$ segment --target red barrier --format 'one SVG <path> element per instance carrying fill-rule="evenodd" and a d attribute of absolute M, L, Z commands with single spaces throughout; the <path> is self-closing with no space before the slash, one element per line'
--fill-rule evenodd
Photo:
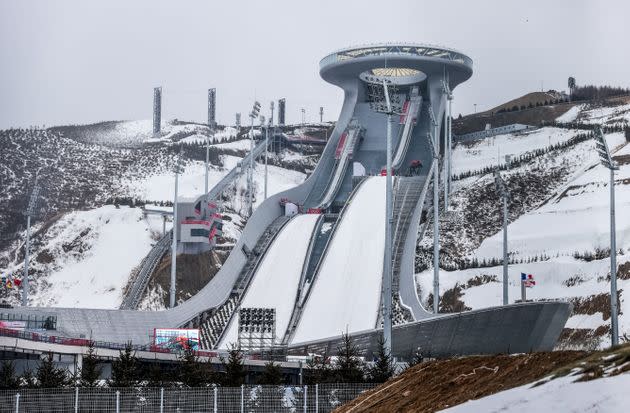
<path fill-rule="evenodd" d="M 335 155 L 335 159 L 339 159 L 343 150 L 344 145 L 347 137 L 347 133 L 344 132 L 340 137 L 336 150 Z"/>

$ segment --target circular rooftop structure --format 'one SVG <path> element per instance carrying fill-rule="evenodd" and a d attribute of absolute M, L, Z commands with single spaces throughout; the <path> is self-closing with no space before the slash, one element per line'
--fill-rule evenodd
<path fill-rule="evenodd" d="M 452 88 L 471 77 L 473 64 L 472 59 L 460 52 L 446 47 L 411 43 L 383 43 L 347 48 L 336 51 L 323 58 L 320 62 L 320 74 L 324 80 L 340 85 L 349 80 L 360 78 L 365 81 L 372 79 L 387 79 L 393 83 L 402 84 L 418 83 L 432 76 L 448 74 Z"/>

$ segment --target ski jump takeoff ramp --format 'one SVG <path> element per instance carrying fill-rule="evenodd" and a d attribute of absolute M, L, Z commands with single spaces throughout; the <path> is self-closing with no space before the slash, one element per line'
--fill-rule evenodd
<path fill-rule="evenodd" d="M 95 340 L 124 343 L 150 344 L 155 328 L 200 327 L 203 347 L 223 349 L 237 339 L 239 307 L 276 308 L 276 343 L 288 346 L 288 353 L 299 354 L 328 352 L 333 355 L 342 332 L 348 332 L 367 357 L 373 352 L 381 335 L 381 294 L 383 265 L 393 265 L 392 293 L 396 314 L 393 332 L 393 354 L 398 357 L 407 357 L 419 348 L 425 353 L 436 356 L 552 350 L 571 312 L 570 304 L 563 302 L 542 302 L 515 304 L 453 314 L 434 314 L 427 311 L 418 298 L 414 276 L 414 264 L 419 225 L 433 169 L 441 166 L 433 160 L 431 138 L 438 142 L 440 157 L 444 156 L 447 93 L 472 76 L 472 59 L 449 48 L 416 44 L 379 44 L 340 50 L 325 57 L 320 63 L 320 74 L 323 79 L 344 89 L 344 101 L 338 120 L 313 174 L 300 186 L 268 198 L 254 212 L 222 268 L 199 293 L 172 309 L 161 311 L 101 310 L 73 308 L 25 308 L 3 309 L 3 313 L 58 317 L 56 335 L 70 337 L 91 337 Z M 390 97 L 399 110 L 392 127 L 392 151 L 396 158 L 394 195 L 392 263 L 384 263 L 385 185 L 381 173 L 386 164 L 386 114 L 377 111 L 384 81 L 389 85 Z M 283 201 L 287 199 L 313 214 L 284 217 Z"/>

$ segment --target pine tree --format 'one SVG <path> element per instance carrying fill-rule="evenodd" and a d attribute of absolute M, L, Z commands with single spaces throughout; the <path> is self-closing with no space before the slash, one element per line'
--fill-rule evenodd
<path fill-rule="evenodd" d="M 187 347 L 180 356 L 179 359 L 178 373 L 179 379 L 183 385 L 190 387 L 199 387 L 206 383 L 207 378 L 204 372 L 203 365 L 199 360 L 194 351 Z"/>
<path fill-rule="evenodd" d="M 28 388 L 33 388 L 37 387 L 36 379 L 35 378 L 31 369 L 26 369 L 20 378 L 21 383 L 21 387 Z"/>
<path fill-rule="evenodd" d="M 310 385 L 314 384 L 334 382 L 334 373 L 331 365 L 330 358 L 326 355 L 322 356 L 314 356 L 307 361 L 307 365 L 308 369 L 305 370 L 305 382 Z"/>
<path fill-rule="evenodd" d="M 280 385 L 284 383 L 284 377 L 281 370 L 280 366 L 272 361 L 266 363 L 264 371 L 258 379 L 258 384 L 267 385 Z"/>
<path fill-rule="evenodd" d="M 243 354 L 239 347 L 235 346 L 231 346 L 228 353 L 228 359 L 226 363 L 223 358 L 221 361 L 226 371 L 222 384 L 229 387 L 235 387 L 243 385 L 246 374 L 243 362 Z"/>
<path fill-rule="evenodd" d="M 424 362 L 424 357 L 422 353 L 420 348 L 417 348 L 415 352 L 413 354 L 410 360 L 407 364 L 407 368 L 412 367 L 421 363 Z"/>
<path fill-rule="evenodd" d="M 119 357 L 112 362 L 112 370 L 110 382 L 110 387 L 133 387 L 137 382 L 139 364 L 137 358 L 133 352 L 131 343 L 130 342 L 126 344 L 124 351 L 120 351 Z"/>
<path fill-rule="evenodd" d="M 49 353 L 40 363 L 36 372 L 37 381 L 40 388 L 55 388 L 62 387 L 68 383 L 68 377 L 67 372 L 63 369 L 55 367 L 53 360 L 53 354 Z"/>
<path fill-rule="evenodd" d="M 368 370 L 368 380 L 373 383 L 381 383 L 385 382 L 394 375 L 395 369 L 393 359 L 389 351 L 385 347 L 385 342 L 384 337 L 380 336 L 378 342 L 378 348 L 375 362 Z"/>
<path fill-rule="evenodd" d="M 337 381 L 344 383 L 359 383 L 364 381 L 364 364 L 358 355 L 358 349 L 353 343 L 348 334 L 342 334 L 342 341 L 338 349 L 338 354 L 333 367 Z"/>
<path fill-rule="evenodd" d="M 19 384 L 19 380 L 17 376 L 16 377 L 15 367 L 12 361 L 8 360 L 1 363 L 0 368 L 0 389 L 7 390 L 11 390 L 17 388 Z"/>
<path fill-rule="evenodd" d="M 102 372 L 102 368 L 99 364 L 99 360 L 96 356 L 93 342 L 91 340 L 88 347 L 87 354 L 83 356 L 82 366 L 80 372 L 80 382 L 81 386 L 86 387 L 95 387 L 97 384 Z"/>

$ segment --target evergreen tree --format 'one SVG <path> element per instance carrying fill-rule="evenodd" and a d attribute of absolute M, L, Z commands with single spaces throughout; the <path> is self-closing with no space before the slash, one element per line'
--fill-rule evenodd
<path fill-rule="evenodd" d="M 232 345 L 229 350 L 227 363 L 224 359 L 220 359 L 226 371 L 222 384 L 229 387 L 235 387 L 243 385 L 246 374 L 243 362 L 243 354 L 239 347 Z"/>
<path fill-rule="evenodd" d="M 37 387 L 36 379 L 35 378 L 33 374 L 32 370 L 28 369 L 26 370 L 25 370 L 20 379 L 21 382 L 21 386 L 25 388 L 33 388 Z"/>
<path fill-rule="evenodd" d="M 1 363 L 0 368 L 0 389 L 6 390 L 9 389 L 9 390 L 17 388 L 19 384 L 19 380 L 17 376 L 16 377 L 15 367 L 12 361 L 8 360 Z"/>
<path fill-rule="evenodd" d="M 204 371 L 203 365 L 199 360 L 194 351 L 187 347 L 180 356 L 179 359 L 178 373 L 179 379 L 183 385 L 190 387 L 199 387 L 206 383 L 207 378 Z"/>
<path fill-rule="evenodd" d="M 63 369 L 55 367 L 53 360 L 53 354 L 49 353 L 40 363 L 36 372 L 37 381 L 40 388 L 55 388 L 62 387 L 68 383 L 68 377 L 67 372 Z"/>
<path fill-rule="evenodd" d="M 147 387 L 166 387 L 169 383 L 169 373 L 164 370 L 162 366 L 158 363 L 153 363 L 148 367 L 147 382 Z"/>
<path fill-rule="evenodd" d="M 407 368 L 412 367 L 421 363 L 424 361 L 424 357 L 422 353 L 420 348 L 417 348 L 415 352 L 413 354 L 410 360 L 407 364 Z"/>
<path fill-rule="evenodd" d="M 284 382 L 284 377 L 281 370 L 280 366 L 272 361 L 266 363 L 264 371 L 258 379 L 258 384 L 267 385 L 282 385 Z"/>
<path fill-rule="evenodd" d="M 331 365 L 330 358 L 326 355 L 322 356 L 314 356 L 307 361 L 307 368 L 305 372 L 305 382 L 310 385 L 314 384 L 334 382 L 335 379 L 333 370 Z"/>
<path fill-rule="evenodd" d="M 137 384 L 138 372 L 139 364 L 136 356 L 132 349 L 132 345 L 129 341 L 125 347 L 125 351 L 120 351 L 119 357 L 112 362 L 112 369 L 111 378 L 109 383 L 110 387 L 131 387 Z"/>
<path fill-rule="evenodd" d="M 95 353 L 94 344 L 91 340 L 88 347 L 87 354 L 83 356 L 82 367 L 80 371 L 80 382 L 81 386 L 86 387 L 95 387 L 97 384 L 102 372 L 102 368 L 99 364 L 99 361 Z"/>
<path fill-rule="evenodd" d="M 395 367 L 393 359 L 389 351 L 385 347 L 385 342 L 384 337 L 380 336 L 378 342 L 378 348 L 375 362 L 368 370 L 368 381 L 375 383 L 381 383 L 385 382 L 394 375 Z"/>
<path fill-rule="evenodd" d="M 358 354 L 358 350 L 352 341 L 348 334 L 342 334 L 342 342 L 338 348 L 338 354 L 333 367 L 337 381 L 344 383 L 359 383 L 364 381 L 364 364 Z"/>

